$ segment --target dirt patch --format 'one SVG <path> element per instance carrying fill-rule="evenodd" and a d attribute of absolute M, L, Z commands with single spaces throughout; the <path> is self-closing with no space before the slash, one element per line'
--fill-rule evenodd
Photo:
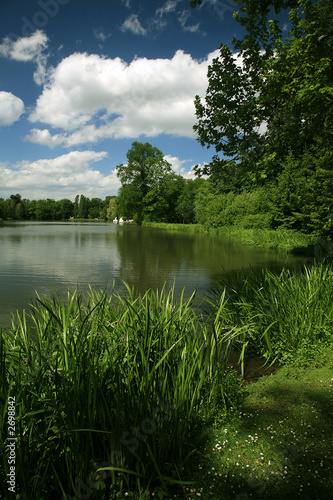
<path fill-rule="evenodd" d="M 256 381 L 261 377 L 276 373 L 275 372 L 281 367 L 278 363 L 271 364 L 266 358 L 258 356 L 254 353 L 250 353 L 245 355 L 244 362 L 244 373 L 243 386 Z M 241 367 L 239 360 L 240 355 L 239 351 L 231 350 L 228 361 L 227 367 L 236 369 L 239 374 L 242 372 Z"/>

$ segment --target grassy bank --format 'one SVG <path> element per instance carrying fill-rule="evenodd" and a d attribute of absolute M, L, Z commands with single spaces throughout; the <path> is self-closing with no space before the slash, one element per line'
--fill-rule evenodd
<path fill-rule="evenodd" d="M 204 233 L 231 237 L 236 238 L 241 242 L 245 244 L 254 245 L 266 248 L 294 253 L 302 253 L 309 255 L 319 256 L 330 248 L 330 244 L 321 240 L 316 237 L 303 234 L 296 231 L 284 229 L 274 230 L 254 228 L 252 229 L 246 229 L 235 226 L 224 226 L 217 228 L 208 228 L 199 224 L 179 224 L 157 223 L 144 223 L 145 226 L 153 227 L 175 231 L 183 231 L 193 233 Z"/>
<path fill-rule="evenodd" d="M 307 368 L 283 367 L 276 373 L 244 387 L 244 398 L 241 406 L 234 408 L 233 415 L 221 425 L 209 431 L 203 453 L 193 466 L 192 476 L 197 478 L 196 488 L 188 491 L 188 498 L 195 499 L 199 493 L 201 499 L 227 500 L 268 498 L 274 500 L 289 500 L 295 498 L 306 500 L 331 500 L 333 488 L 332 426 L 333 400 L 333 370 L 332 349 L 327 352 L 326 363 L 320 367 L 313 365 Z"/>
<path fill-rule="evenodd" d="M 15 398 L 15 467 L 17 500 L 70 499 L 162 498 L 230 500 L 236 498 L 306 498 L 329 499 L 333 487 L 331 445 L 333 436 L 331 422 L 332 409 L 333 269 L 329 263 L 320 263 L 295 276 L 285 271 L 278 277 L 264 270 L 260 275 L 239 275 L 227 283 L 222 283 L 207 300 L 208 317 L 203 318 L 192 308 L 193 299 L 176 301 L 172 291 L 148 292 L 136 297 L 128 287 L 126 296 L 92 291 L 86 298 L 72 293 L 64 303 L 56 296 L 48 299 L 38 298 L 30 313 L 17 316 L 10 332 L 1 330 L 0 341 L 1 454 L 0 473 L 3 478 L 9 473 L 10 451 L 8 445 L 10 398 Z M 281 367 L 275 374 L 246 386 L 228 363 L 231 348 L 245 368 L 247 352 L 261 354 L 268 364 L 278 359 Z M 3 480 L 1 485 L 3 498 L 15 498 Z"/>

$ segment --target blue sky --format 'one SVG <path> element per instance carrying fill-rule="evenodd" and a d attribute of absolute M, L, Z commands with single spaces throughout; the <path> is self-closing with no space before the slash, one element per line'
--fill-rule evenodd
<path fill-rule="evenodd" d="M 207 68 L 222 42 L 230 44 L 233 36 L 240 33 L 240 26 L 233 21 L 232 13 L 237 7 L 232 0 L 203 0 L 202 5 L 194 10 L 189 6 L 189 0 L 97 0 L 93 1 L 73 0 L 1 0 L 0 12 L 0 197 L 6 198 L 16 192 L 29 199 L 52 198 L 57 199 L 68 198 L 73 200 L 76 194 L 103 198 L 116 194 L 120 185 L 116 175 L 116 166 L 126 162 L 126 154 L 133 141 L 148 142 L 160 149 L 178 174 L 193 178 L 192 166 L 210 161 L 214 151 L 200 146 L 192 129 L 195 122 L 194 99 L 196 94 L 204 96 L 207 85 Z"/>

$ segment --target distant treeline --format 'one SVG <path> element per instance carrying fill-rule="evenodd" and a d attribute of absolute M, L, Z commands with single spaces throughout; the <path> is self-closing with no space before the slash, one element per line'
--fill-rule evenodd
<path fill-rule="evenodd" d="M 107 220 L 110 214 L 110 210 L 115 204 L 115 196 L 107 196 L 104 201 L 99 198 L 94 198 L 90 199 L 82 195 L 77 195 L 74 202 L 68 199 L 55 200 L 50 198 L 37 200 L 22 199 L 20 194 L 13 194 L 7 199 L 0 198 L 0 220 L 48 220 L 52 221 L 59 220 L 66 220 L 72 217 L 76 218 L 91 219 L 103 219 Z"/>
<path fill-rule="evenodd" d="M 81 194 L 76 196 L 74 202 L 68 199 L 55 200 L 50 198 L 37 200 L 24 199 L 20 194 L 13 194 L 7 199 L 0 198 L 0 220 L 6 221 L 11 220 L 27 220 L 46 221 L 67 220 L 71 218 L 78 219 L 99 219 L 111 221 L 116 217 L 127 219 L 136 218 L 136 206 L 134 202 L 136 197 L 129 189 L 125 192 L 121 190 L 121 196 L 108 196 L 103 200 L 99 198 L 89 198 Z M 145 200 L 140 204 L 143 211 L 145 222 L 196 223 L 195 202 L 200 187 L 205 181 L 201 179 L 187 180 L 180 176 L 173 175 L 163 181 L 163 186 L 153 196 L 151 191 Z"/>

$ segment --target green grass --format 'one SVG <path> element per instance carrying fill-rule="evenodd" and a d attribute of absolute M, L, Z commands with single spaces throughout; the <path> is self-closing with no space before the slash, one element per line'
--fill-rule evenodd
<path fill-rule="evenodd" d="M 332 425 L 333 403 L 333 380 L 332 349 L 329 350 L 330 362 L 324 366 L 307 368 L 283 367 L 276 374 L 264 377 L 254 384 L 245 386 L 245 391 L 243 405 L 234 410 L 234 416 L 218 428 L 212 429 L 206 442 L 205 451 L 195 466 L 192 474 L 199 478 L 194 488 L 188 490 L 188 498 L 196 499 L 199 492 L 202 499 L 224 500 L 269 498 L 275 500 L 299 498 L 303 500 L 332 500 L 333 482 L 333 458 L 332 453 L 333 431 Z"/>
<path fill-rule="evenodd" d="M 16 398 L 16 475 L 20 499 L 40 499 L 79 498 L 79 492 L 89 491 L 89 498 L 123 498 L 126 491 L 136 491 L 141 499 L 155 489 L 166 496 L 171 488 L 184 489 L 184 475 L 192 456 L 200 445 L 203 426 L 231 403 L 228 388 L 231 384 L 222 351 L 223 330 L 219 321 L 220 307 L 209 324 L 202 321 L 192 308 L 192 299 L 175 301 L 173 293 L 147 291 L 144 295 L 135 296 L 129 287 L 126 296 L 112 295 L 91 291 L 86 300 L 75 293 L 69 294 L 66 304 L 57 296 L 47 299 L 38 298 L 30 314 L 18 315 L 10 332 L 1 331 L 0 343 L 1 351 L 1 445 L 2 450 L 1 475 L 5 478 L 9 468 L 4 450 L 6 435 L 6 413 L 8 396 Z M 2 483 L 4 495 L 6 485 Z"/>
<path fill-rule="evenodd" d="M 246 350 L 255 352 L 271 360 L 277 359 L 284 362 L 289 361 L 304 363 L 315 357 L 320 358 L 322 349 L 333 342 L 333 265 L 325 262 L 321 262 L 310 266 L 305 266 L 301 272 L 294 273 L 284 269 L 278 276 L 264 268 L 259 274 L 254 271 L 239 273 L 219 284 L 212 294 L 210 301 L 211 306 L 216 309 L 220 307 L 221 296 L 226 302 L 221 319 L 225 328 L 233 329 L 237 325 L 240 334 L 233 339 L 233 346 L 243 354 Z"/>
<path fill-rule="evenodd" d="M 179 224 L 157 223 L 144 223 L 145 226 L 154 227 L 171 231 L 183 231 L 191 233 L 207 233 L 213 235 L 236 238 L 244 244 L 253 245 L 276 250 L 319 257 L 323 253 L 327 252 L 331 247 L 330 243 L 313 236 L 306 235 L 293 230 L 281 229 L 275 230 L 254 228 L 248 229 L 236 226 L 225 226 L 217 228 L 208 228 L 199 224 Z"/>
<path fill-rule="evenodd" d="M 167 229 L 171 231 L 180 231 L 196 233 L 208 232 L 209 231 L 205 229 L 203 225 L 199 224 L 189 224 L 171 223 L 167 223 L 149 222 L 143 221 L 142 225 L 148 227 L 153 227 L 163 229 Z"/>

